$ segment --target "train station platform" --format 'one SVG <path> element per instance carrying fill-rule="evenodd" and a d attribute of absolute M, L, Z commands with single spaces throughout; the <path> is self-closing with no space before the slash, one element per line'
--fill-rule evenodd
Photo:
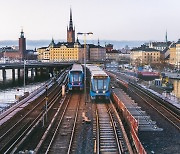
<path fill-rule="evenodd" d="M 119 88 L 115 88 L 114 90 L 113 88 L 113 92 L 125 106 L 127 109 L 131 114 L 138 122 L 138 131 L 161 131 L 164 129 L 157 127 L 159 126 L 157 126 L 155 121 L 151 120 L 151 117 L 147 115 L 147 113 L 141 109 L 141 107 L 130 98 L 123 90 Z"/>

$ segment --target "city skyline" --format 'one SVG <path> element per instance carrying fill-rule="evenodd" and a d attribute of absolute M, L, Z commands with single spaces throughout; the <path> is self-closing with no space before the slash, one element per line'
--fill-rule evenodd
<path fill-rule="evenodd" d="M 177 30 L 180 26 L 180 22 L 177 22 L 180 17 L 178 7 L 180 5 L 180 1 L 176 0 L 158 0 L 147 0 L 149 1 L 139 0 L 135 1 L 131 0 L 124 1 L 120 0 L 115 0 L 111 2 L 107 0 L 98 0 L 97 2 L 94 0 L 89 1 L 87 0 L 78 0 L 74 1 L 70 0 L 64 0 L 60 1 L 56 0 L 33 0 L 29 1 L 17 0 L 17 2 L 10 0 L 0 2 L 2 6 L 0 16 L 2 22 L 0 32 L 0 41 L 5 40 L 15 40 L 19 37 L 19 33 L 22 27 L 25 33 L 25 37 L 30 40 L 48 40 L 53 37 L 55 40 L 64 39 L 66 40 L 66 29 L 69 23 L 69 18 L 70 8 L 72 8 L 73 17 L 73 22 L 77 32 L 87 32 L 92 31 L 94 35 L 87 39 L 97 40 L 98 38 L 101 40 L 140 40 L 145 41 L 152 40 L 165 41 L 165 33 L 168 32 L 168 40 L 177 41 L 180 36 L 180 31 Z"/>

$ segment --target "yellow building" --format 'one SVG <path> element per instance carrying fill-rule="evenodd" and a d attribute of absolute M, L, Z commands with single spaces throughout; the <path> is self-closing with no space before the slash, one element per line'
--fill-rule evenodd
<path fill-rule="evenodd" d="M 149 64 L 147 65 L 151 64 L 155 64 L 160 62 L 160 51 L 152 48 L 150 48 L 144 45 L 140 46 L 142 47 L 135 48 L 131 50 L 130 55 L 131 64 L 134 65 L 142 65 Z"/>
<path fill-rule="evenodd" d="M 179 69 L 180 69 L 180 39 L 175 43 L 173 43 L 170 47 L 170 56 L 169 63 L 175 67 Z"/>
<path fill-rule="evenodd" d="M 81 48 L 81 46 L 77 41 L 76 43 L 60 42 L 56 44 L 55 45 L 54 40 L 52 40 L 52 41 L 48 47 L 45 47 L 37 49 L 38 55 L 38 60 L 44 61 L 47 62 L 64 62 L 73 61 L 80 61 L 82 57 L 83 48 Z"/>
<path fill-rule="evenodd" d="M 174 43 L 170 46 L 169 50 L 170 58 L 169 57 L 169 62 L 171 65 L 175 65 L 176 63 L 176 44 Z"/>
<path fill-rule="evenodd" d="M 178 69 L 179 71 L 180 67 L 180 38 L 176 43 L 176 60 L 175 65 Z"/>

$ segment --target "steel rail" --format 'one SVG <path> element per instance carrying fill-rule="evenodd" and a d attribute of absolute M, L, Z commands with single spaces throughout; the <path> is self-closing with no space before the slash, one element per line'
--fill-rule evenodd
<path fill-rule="evenodd" d="M 37 104 L 29 111 L 18 121 L 5 133 L 1 136 L 0 137 L 0 141 L 5 137 L 10 134 L 8 133 L 11 132 L 18 124 L 22 122 L 22 119 L 23 121 L 26 117 L 27 119 L 27 116 L 31 113 L 40 105 L 41 105 L 41 102 L 42 104 L 44 100 L 45 102 L 45 98 L 41 98 L 43 99 Z M 53 90 L 49 92 L 51 93 L 47 94 L 49 95 L 47 96 L 52 95 L 50 94 L 54 92 L 54 91 Z M 57 87 L 61 84 L 58 84 L 55 88 L 54 90 L 57 88 L 59 88 Z M 19 106 L 16 108 L 17 109 Z M 45 87 L 44 85 L 43 87 Z"/>
<path fill-rule="evenodd" d="M 50 142 L 46 150 L 45 154 L 47 154 L 49 151 L 54 141 L 55 137 L 57 134 L 60 124 L 61 124 L 64 117 L 66 111 L 70 102 L 70 100 L 72 96 L 73 95 L 71 95 L 67 102 L 67 103 L 61 117 L 55 130 Z"/>
<path fill-rule="evenodd" d="M 67 153 L 68 154 L 72 153 L 71 152 L 71 148 L 74 136 L 75 132 L 75 129 L 77 121 L 78 113 L 80 105 L 81 97 L 81 95 L 79 95 L 78 105 L 77 106 L 75 115 L 73 127 L 70 139 L 70 141 Z"/>
<path fill-rule="evenodd" d="M 0 141 L 8 135 L 9 135 L 10 132 L 18 125 L 25 119 L 26 119 L 29 114 L 30 114 L 39 106 L 45 101 L 45 98 L 43 98 L 39 103 L 35 105 L 32 109 L 25 114 L 24 117 L 23 117 L 18 121 L 9 129 L 7 129 L 9 130 L 5 132 L 7 133 L 5 133 L 1 136 L 0 137 Z M 51 93 L 53 92 L 49 93 L 49 96 Z"/>
<path fill-rule="evenodd" d="M 98 114 L 97 103 L 96 106 L 96 154 L 100 154 L 100 137 L 99 133 L 100 135 L 100 131 L 99 128 L 100 130 L 99 125 L 99 118 Z"/>
<path fill-rule="evenodd" d="M 14 140 L 14 138 L 18 137 L 8 148 L 4 153 L 5 153 L 5 154 L 10 152 L 11 150 L 13 154 L 23 142 L 25 140 L 35 127 L 36 126 L 37 126 L 42 119 L 43 115 L 44 117 L 45 115 L 44 111 L 41 111 L 39 115 L 35 118 L 25 130 L 22 130 L 22 132 L 19 136 L 15 134 L 11 140 Z M 51 102 L 48 103 L 51 104 L 49 108 L 47 109 L 50 110 L 50 109 L 56 101 L 56 100 L 60 98 L 57 97 L 61 97 L 59 95 L 59 93 L 57 93 L 55 98 L 54 96 L 52 101 L 51 99 Z M 5 144 L 8 145 L 9 145 L 9 143 Z"/>
<path fill-rule="evenodd" d="M 121 142 L 119 140 L 117 132 L 115 126 L 115 122 L 112 116 L 112 114 L 110 110 L 108 108 L 108 111 L 110 118 L 112 126 L 114 132 L 115 138 L 117 145 L 119 154 L 122 154 L 124 152 L 123 149 Z M 107 104 L 106 106 L 109 108 Z"/>
<path fill-rule="evenodd" d="M 177 124 L 180 124 L 180 118 L 178 118 L 179 116 L 175 113 L 173 112 L 164 105 L 158 102 L 157 100 L 150 96 L 140 89 L 139 89 L 135 86 L 131 86 L 133 87 L 138 90 L 138 91 L 142 93 L 149 98 L 158 104 L 160 106 L 156 106 L 156 107 L 151 104 L 151 103 L 146 100 L 140 95 L 136 92 L 130 89 L 129 90 L 133 92 L 138 96 L 145 102 L 155 110 L 166 119 L 171 123 L 179 130 L 180 130 L 180 126 Z M 172 117 L 168 117 L 168 115 L 164 115 L 166 114 L 162 112 L 164 111 Z M 171 118 L 175 118 L 173 120 L 169 119 Z M 163 111 L 160 110 L 163 109 Z M 174 122 L 175 120 L 176 122 L 176 123 Z"/>
<path fill-rule="evenodd" d="M 44 101 L 44 99 L 34 107 L 33 108 L 33 109 L 26 114 L 23 118 L 20 118 L 22 119 L 15 124 L 17 125 L 15 125 L 8 130 L 2 137 L 1 135 L 1 141 L 7 134 L 8 136 L 8 134 L 11 130 L 15 128 L 15 126 L 16 126 L 23 120 L 27 117 L 27 115 L 31 113 L 31 111 L 32 113 L 34 109 L 40 104 Z M 24 127 L 21 129 L 14 135 L 13 136 L 9 141 L 9 142 L 7 142 L 3 148 L 1 146 L 1 151 L 7 147 L 8 143 L 11 142 L 13 142 L 11 141 L 15 139 L 12 139 L 19 135 Z M 20 137 L 17 137 L 19 138 L 15 141 L 14 142 L 12 145 L 12 146 L 9 147 L 9 151 L 15 144 L 15 143 L 19 141 Z M 36 117 L 34 121 L 37 121 L 38 117 L 39 119 L 43 113 L 43 111 L 42 111 L 37 118 Z M 50 105 L 56 97 L 53 97 L 56 95 L 53 95 L 51 102 L 48 104 Z M 57 87 L 58 89 L 58 85 L 53 89 L 57 89 L 58 91 Z M 51 95 L 51 93 L 54 91 L 52 91 L 48 94 Z M 30 127 L 29 127 L 25 130 L 27 131 Z M 20 135 L 22 138 L 23 135 L 24 134 Z M 55 94 L 58 95 L 59 95 L 59 93 Z M 35 123 L 30 123 L 33 124 Z"/>
<path fill-rule="evenodd" d="M 29 131 L 27 129 L 27 132 L 25 132 L 26 134 L 21 140 L 15 147 L 12 151 L 12 153 L 15 153 L 17 150 L 29 136 L 30 134 L 35 128 L 42 120 L 43 117 L 45 117 L 46 112 L 45 114 L 42 110 L 42 112 L 37 120 L 36 120 L 32 122 L 36 124 L 33 125 L 32 123 Z M 50 108 L 51 110 L 53 106 L 61 96 L 61 95 L 60 96 L 58 92 L 57 94 L 50 103 L 50 105 L 47 112 L 49 112 Z M 61 93 L 61 91 L 59 92 Z"/>
<path fill-rule="evenodd" d="M 127 134 L 124 127 L 120 117 L 112 101 L 110 99 L 110 103 L 111 107 L 113 110 L 117 118 L 118 122 L 118 123 L 120 126 L 121 132 L 122 130 L 123 137 L 127 146 L 127 147 L 129 154 L 133 154 L 133 151 L 128 138 L 127 135 Z M 122 143 L 121 146 L 122 148 Z"/>
<path fill-rule="evenodd" d="M 96 146 L 94 147 L 97 148 L 93 151 L 97 154 L 100 154 L 101 152 L 101 148 L 102 150 L 101 145 L 101 131 L 105 132 L 106 130 L 109 135 L 109 133 L 112 134 L 108 131 L 111 131 L 112 129 L 112 133 L 113 134 L 108 137 L 109 139 L 110 137 L 112 141 L 113 140 L 115 144 L 111 146 L 113 147 L 111 152 L 115 152 L 114 150 L 116 149 L 118 151 L 115 151 L 120 154 L 124 153 L 123 147 L 121 142 L 123 141 L 119 141 L 119 137 L 117 132 L 118 130 L 116 129 L 115 120 L 114 121 L 113 116 L 110 110 L 110 107 L 106 104 L 101 104 L 104 105 L 106 111 L 105 112 L 102 108 L 103 111 L 101 112 L 107 113 L 108 118 L 109 116 L 110 129 L 108 129 L 101 130 L 101 125 L 105 124 L 107 124 L 102 121 L 102 124 L 100 124 L 101 122 L 99 115 L 100 114 L 98 110 L 99 110 L 97 104 L 96 105 L 96 138 L 95 142 Z M 102 129 L 105 127 L 103 125 Z M 111 151 L 107 151 L 105 152 L 109 152 Z M 107 120 L 106 122 L 108 122 Z M 108 126 L 106 127 L 108 128 Z M 115 149 L 113 149 L 114 147 Z M 106 118 L 106 115 L 105 116 Z"/>
<path fill-rule="evenodd" d="M 36 147 L 34 151 L 34 154 L 38 153 L 42 145 L 47 137 L 48 134 L 52 127 L 55 122 L 55 120 L 56 120 L 59 113 L 62 108 L 64 102 L 66 97 L 64 97 L 61 104 L 59 105 L 58 109 L 55 114 L 54 117 L 53 117 L 51 122 L 46 130 L 44 134 L 40 140 L 40 141 Z"/>

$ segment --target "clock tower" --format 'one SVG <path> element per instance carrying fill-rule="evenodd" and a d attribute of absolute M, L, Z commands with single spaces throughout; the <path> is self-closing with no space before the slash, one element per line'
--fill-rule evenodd
<path fill-rule="evenodd" d="M 19 40 L 19 52 L 22 59 L 25 59 L 26 57 L 26 38 L 24 37 L 24 33 L 22 28 L 21 34 Z"/>
<path fill-rule="evenodd" d="M 73 28 L 72 14 L 72 10 L 70 8 L 70 16 L 69 27 L 67 27 L 67 42 L 70 43 L 74 43 L 75 41 L 75 28 Z"/>

